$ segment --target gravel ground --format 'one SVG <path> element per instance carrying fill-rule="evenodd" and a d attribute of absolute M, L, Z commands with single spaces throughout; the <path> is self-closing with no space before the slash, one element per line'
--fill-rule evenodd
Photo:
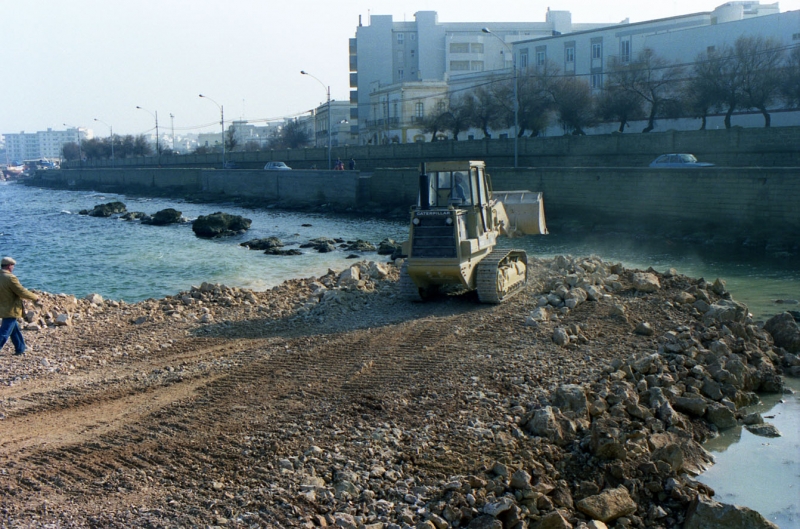
<path fill-rule="evenodd" d="M 712 501 L 713 491 L 690 478 L 711 462 L 699 443 L 723 428 L 760 418 L 744 416 L 738 408 L 757 399 L 755 391 L 783 391 L 780 375 L 800 366 L 797 355 L 780 348 L 718 281 L 713 284 L 668 272 L 627 270 L 596 258 L 561 257 L 531 262 L 528 289 L 501 306 L 480 305 L 474 293 L 450 292 L 424 304 L 400 299 L 396 266 L 364 261 L 341 273 L 294 280 L 262 293 L 207 284 L 168 298 L 130 304 L 44 293 L 26 316 L 29 355 L 12 358 L 8 345 L 0 358 L 0 517 L 3 527 L 343 527 L 374 529 L 470 527 L 690 527 L 724 506 Z M 745 519 L 770 527 L 756 512 L 734 508 Z"/>

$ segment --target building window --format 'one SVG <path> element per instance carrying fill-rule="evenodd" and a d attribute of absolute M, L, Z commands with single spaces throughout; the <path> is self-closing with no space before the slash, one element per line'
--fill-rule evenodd
<path fill-rule="evenodd" d="M 398 69 L 398 77 L 402 79 L 404 75 L 404 70 L 402 69 Z"/>
<path fill-rule="evenodd" d="M 413 49 L 411 50 L 410 51 L 410 56 L 412 59 L 415 58 L 415 50 Z"/>
<path fill-rule="evenodd" d="M 592 74 L 591 77 L 591 88 L 596 89 L 598 89 L 602 87 L 602 74 L 596 73 L 598 74 Z"/>
<path fill-rule="evenodd" d="M 574 54 L 575 50 L 574 47 L 568 47 L 566 48 L 565 49 L 565 62 L 569 63 L 573 63 L 574 61 Z"/>
<path fill-rule="evenodd" d="M 415 105 L 415 116 L 419 118 L 425 117 L 424 116 L 424 103 L 422 102 L 417 102 Z"/>
<path fill-rule="evenodd" d="M 450 71 L 470 71 L 470 61 L 450 61 Z"/>
<path fill-rule="evenodd" d="M 397 44 L 401 45 L 404 44 L 404 33 L 397 33 Z"/>
<path fill-rule="evenodd" d="M 416 39 L 416 33 L 411 33 L 410 35 L 410 39 L 411 41 L 415 41 Z"/>
<path fill-rule="evenodd" d="M 792 40 L 800 40 L 800 33 L 794 33 L 792 36 Z"/>
<path fill-rule="evenodd" d="M 537 66 L 544 66 L 546 61 L 546 53 L 543 51 L 537 51 L 536 54 L 536 62 Z"/>
<path fill-rule="evenodd" d="M 630 40 L 620 41 L 620 58 L 621 62 L 625 63 L 630 62 L 631 58 L 631 44 Z"/>
<path fill-rule="evenodd" d="M 476 71 L 481 72 L 479 71 L 484 71 L 484 62 L 482 61 L 471 61 L 471 71 Z"/>
<path fill-rule="evenodd" d="M 708 54 L 714 53 L 715 51 L 715 46 L 711 45 L 713 46 L 708 46 L 706 51 L 707 51 Z"/>
<path fill-rule="evenodd" d="M 593 45 L 592 43 L 592 59 L 601 59 L 602 57 L 602 44 L 598 43 L 594 43 Z"/>
<path fill-rule="evenodd" d="M 469 43 L 450 43 L 450 53 L 469 53 Z"/>
<path fill-rule="evenodd" d="M 484 45 L 481 43 L 473 43 L 470 45 L 470 49 L 471 53 L 484 53 Z"/>
<path fill-rule="evenodd" d="M 528 49 L 524 49 L 520 51 L 520 56 L 519 54 L 520 60 L 520 68 L 525 68 L 529 65 Z"/>

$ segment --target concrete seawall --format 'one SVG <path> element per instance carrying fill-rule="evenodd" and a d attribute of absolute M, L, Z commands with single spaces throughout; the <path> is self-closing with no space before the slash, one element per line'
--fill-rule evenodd
<path fill-rule="evenodd" d="M 707 232 L 720 239 L 748 238 L 754 241 L 800 241 L 800 168 L 729 168 L 717 167 L 692 170 L 635 168 L 544 168 L 490 168 L 494 188 L 500 190 L 524 189 L 543 192 L 548 220 L 564 222 L 578 220 L 587 227 L 598 226 L 661 231 Z M 404 210 L 417 200 L 417 168 L 379 169 L 370 174 L 353 171 L 294 170 L 290 171 L 178 169 L 98 169 L 43 171 L 36 174 L 35 185 L 176 196 L 200 195 L 213 200 L 243 199 L 288 207 L 316 207 L 328 205 L 340 210 Z"/>

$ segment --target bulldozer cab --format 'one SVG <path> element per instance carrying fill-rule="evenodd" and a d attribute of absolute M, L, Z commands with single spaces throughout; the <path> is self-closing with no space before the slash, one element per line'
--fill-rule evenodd
<path fill-rule="evenodd" d="M 483 162 L 441 162 L 435 163 L 422 164 L 421 171 L 420 199 L 418 205 L 420 209 L 458 207 L 467 207 L 485 205 L 488 201 L 488 192 L 485 180 Z"/>

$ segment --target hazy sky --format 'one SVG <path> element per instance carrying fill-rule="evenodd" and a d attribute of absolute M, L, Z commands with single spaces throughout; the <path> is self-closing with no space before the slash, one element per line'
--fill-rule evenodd
<path fill-rule="evenodd" d="M 360 15 L 365 26 L 371 15 L 393 14 L 395 21 L 412 20 L 416 10 L 437 10 L 439 22 L 543 22 L 547 8 L 571 11 L 573 22 L 617 22 L 629 17 L 632 22 L 712 10 L 725 0 L 682 0 L 664 1 L 618 0 L 600 2 L 595 0 L 532 1 L 528 0 L 368 0 L 0 0 L 0 54 L 4 76 L 0 90 L 0 133 L 66 128 L 62 125 L 91 127 L 99 137 L 108 135 L 108 127 L 93 120 L 97 118 L 113 126 L 115 134 L 140 134 L 154 128 L 154 117 L 136 106 L 158 113 L 160 130 L 169 131 L 172 112 L 176 134 L 219 130 L 219 109 L 211 102 L 197 97 L 201 92 L 225 107 L 225 122 L 243 118 L 254 122 L 301 114 L 325 101 L 325 89 L 316 80 L 298 73 L 304 69 L 331 87 L 332 100 L 349 99 L 348 39 L 354 37 Z M 800 0 L 780 0 L 781 12 L 800 9 Z"/>

